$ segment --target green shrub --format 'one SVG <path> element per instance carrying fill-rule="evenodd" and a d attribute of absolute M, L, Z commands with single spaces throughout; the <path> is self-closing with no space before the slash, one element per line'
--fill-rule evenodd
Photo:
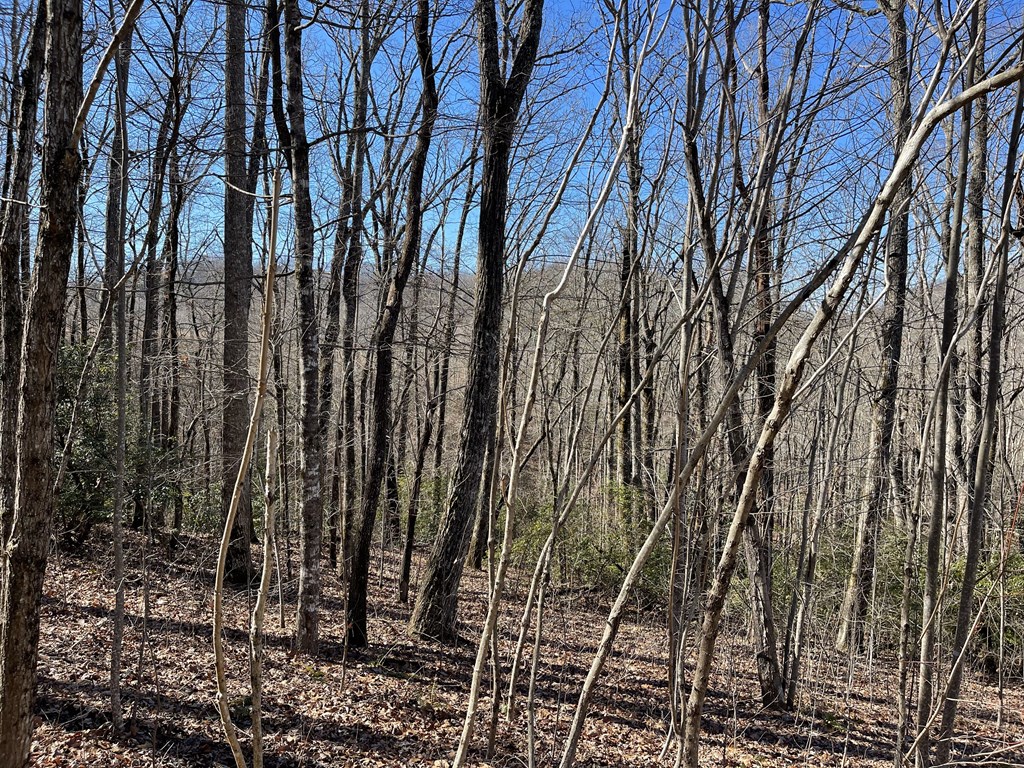
<path fill-rule="evenodd" d="M 58 490 L 56 502 L 55 533 L 58 544 L 65 550 L 75 551 L 81 548 L 96 524 L 110 520 L 116 464 L 115 460 L 117 419 L 113 355 L 101 349 L 95 360 L 77 412 L 75 429 L 70 442 L 70 452 L 64 481 Z M 59 355 L 56 386 L 55 465 L 59 466 L 63 459 L 65 442 L 71 422 L 78 382 L 87 353 L 85 345 L 65 345 Z"/>
<path fill-rule="evenodd" d="M 576 510 L 560 533 L 556 543 L 555 560 L 552 566 L 552 580 L 556 586 L 569 589 L 581 589 L 609 599 L 616 596 L 647 532 L 646 524 L 635 525 L 622 521 L 611 522 L 601 531 L 593 529 L 591 510 L 583 508 Z M 552 504 L 525 500 L 518 513 L 513 555 L 516 561 L 529 568 L 535 562 L 552 529 Z M 671 562 L 671 544 L 666 536 L 657 545 L 642 570 L 634 592 L 634 602 L 643 610 L 662 605 L 667 597 Z"/>
<path fill-rule="evenodd" d="M 1017 673 L 1024 669 L 1024 554 L 1018 553 L 1008 555 L 1004 567 L 1002 601 L 1000 605 L 1000 559 L 997 551 L 987 561 L 980 564 L 977 584 L 973 594 L 971 622 L 978 618 L 976 630 L 972 633 L 968 649 L 969 662 L 992 674 L 998 671 L 1001 637 L 1004 667 L 1004 672 Z M 949 587 L 954 607 L 945 614 L 945 630 L 951 638 L 955 630 L 956 614 L 965 571 L 965 557 L 960 557 L 952 564 Z"/>

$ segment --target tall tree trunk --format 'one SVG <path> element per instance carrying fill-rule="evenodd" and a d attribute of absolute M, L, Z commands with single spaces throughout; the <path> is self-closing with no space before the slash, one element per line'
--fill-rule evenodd
<path fill-rule="evenodd" d="M 343 494 L 339 524 L 340 528 L 341 555 L 338 561 L 339 572 L 344 576 L 349 573 L 352 550 L 351 538 L 355 530 L 360 480 L 356 455 L 356 334 L 359 274 L 362 266 L 364 226 L 363 178 L 366 153 L 366 126 L 370 68 L 372 57 L 369 44 L 369 6 L 367 0 L 363 0 L 360 6 L 361 32 L 360 63 L 353 108 L 354 145 L 350 197 L 351 223 L 349 230 L 349 242 L 342 277 L 342 297 L 344 305 L 344 315 L 342 327 L 342 374 L 341 433 L 344 441 L 341 455 Z"/>
<path fill-rule="evenodd" d="M 225 125 L 224 254 L 224 306 L 222 448 L 221 510 L 226 515 L 239 469 L 248 424 L 250 379 L 248 353 L 252 271 L 247 195 L 248 177 L 246 162 L 246 4 L 241 0 L 228 0 L 225 21 L 225 102 L 224 121 Z M 254 577 L 249 535 L 252 515 L 250 490 L 247 482 L 243 486 L 236 519 L 231 534 L 226 571 L 228 581 L 238 585 L 246 584 Z"/>
<path fill-rule="evenodd" d="M 13 0 L 10 15 L 8 46 L 5 50 L 6 62 L 9 66 L 4 73 L 12 87 L 9 92 L 0 93 L 0 108 L 5 120 L 5 133 L 3 175 L 0 181 L 0 188 L 3 192 L 3 197 L 8 197 L 8 184 L 10 180 L 11 165 L 15 155 L 15 147 L 17 132 L 19 91 L 20 93 L 18 66 L 21 60 L 22 31 L 19 26 L 21 11 L 18 0 Z"/>
<path fill-rule="evenodd" d="M 287 0 L 283 3 L 287 109 L 289 122 L 295 237 L 295 266 L 298 284 L 300 351 L 300 400 L 302 501 L 300 519 L 300 570 L 294 647 L 300 652 L 314 654 L 318 651 L 318 616 L 320 592 L 320 553 L 322 534 L 321 468 L 323 457 L 322 433 L 320 423 L 318 378 L 320 362 L 318 323 L 315 292 L 316 278 L 313 269 L 313 245 L 314 233 L 309 178 L 309 147 L 306 135 L 302 53 L 302 16 L 297 0 Z"/>
<path fill-rule="evenodd" d="M 751 591 L 751 616 L 755 642 L 755 653 L 763 706 L 784 706 L 784 688 L 778 656 L 777 639 L 772 600 L 772 542 L 775 508 L 774 445 L 767 445 L 764 450 L 764 465 L 760 478 L 755 505 L 747 531 L 745 551 Z M 770 331 L 775 316 L 774 295 L 772 284 L 773 264 L 771 239 L 772 223 L 772 177 L 767 175 L 760 180 L 761 188 L 752 190 L 757 208 L 752 257 L 753 265 L 756 313 L 752 343 L 765 346 L 765 351 L 758 361 L 755 372 L 755 410 L 758 424 L 763 425 L 771 413 L 776 393 L 776 341 Z M 760 117 L 759 149 L 763 156 L 769 156 L 772 141 L 767 38 L 770 21 L 770 0 L 760 0 L 758 26 L 759 73 L 758 82 L 758 102 Z"/>
<path fill-rule="evenodd" d="M 85 217 L 89 174 L 86 170 L 89 164 L 84 142 L 81 142 L 81 149 L 83 168 L 79 187 L 78 208 L 77 249 L 76 280 L 78 311 L 78 318 L 80 329 L 80 338 L 84 344 L 89 335 L 89 305 L 87 297 L 86 260 L 86 240 Z M 39 3 L 40 8 L 45 8 L 45 3 Z"/>
<path fill-rule="evenodd" d="M 617 314 L 617 405 L 620 410 L 631 398 L 635 378 L 640 377 L 635 358 L 638 330 L 636 322 L 637 309 L 635 298 L 639 275 L 639 237 L 640 197 L 643 171 L 640 150 L 642 130 L 640 125 L 630 126 L 627 138 L 625 222 L 622 231 L 622 243 L 619 266 L 619 298 Z M 640 501 L 635 498 L 635 474 L 639 457 L 634 448 L 634 434 L 640 427 L 635 407 L 625 411 L 618 425 L 616 445 L 618 506 L 622 515 L 622 522 L 630 532 L 639 521 L 633 518 Z M 628 94 L 632 73 L 632 49 L 635 35 L 629 12 L 629 4 L 625 2 L 622 6 L 620 49 L 623 91 Z"/>
<path fill-rule="evenodd" d="M 180 243 L 180 215 L 184 201 L 184 195 L 176 152 L 172 152 L 169 180 L 170 200 L 170 211 L 165 246 L 162 284 L 164 291 L 163 316 L 162 322 L 167 353 L 169 370 L 166 393 L 165 422 L 162 430 L 167 439 L 166 449 L 170 461 L 180 464 L 183 457 L 180 452 L 179 439 L 181 404 L 181 368 L 179 358 L 179 342 L 177 316 L 177 283 Z M 180 532 L 184 503 L 181 480 L 177 472 L 172 472 L 173 478 L 170 485 L 172 515 L 169 521 L 165 520 L 164 525 L 175 535 Z"/>
<path fill-rule="evenodd" d="M 940 368 L 937 379 L 933 436 L 933 450 L 929 469 L 931 497 L 926 548 L 918 681 L 916 758 L 919 768 L 930 766 L 931 728 L 930 719 L 935 679 L 936 646 L 938 641 L 940 600 L 940 571 L 942 563 L 942 547 L 946 532 L 947 432 L 949 410 L 950 366 L 946 361 L 952 354 L 958 322 L 957 300 L 963 214 L 967 178 L 973 102 L 969 102 L 963 109 L 959 155 L 951 182 L 952 204 L 952 220 L 944 225 L 944 233 L 946 278 L 943 299 L 942 324 L 939 351 Z M 969 69 L 968 80 L 973 76 L 973 70 Z"/>
<path fill-rule="evenodd" d="M 342 179 L 342 193 L 344 198 L 337 225 L 329 275 L 329 285 L 326 306 L 326 323 L 320 361 L 320 419 L 321 439 L 326 450 L 331 418 L 334 384 L 334 358 L 340 331 L 341 297 L 342 276 L 349 235 L 349 183 Z M 326 460 L 325 454 L 324 468 L 325 474 L 324 483 L 331 490 L 327 496 L 329 503 L 324 515 L 329 522 L 329 565 L 332 569 L 337 568 L 338 562 L 339 495 L 336 491 L 337 485 L 332 467 L 334 463 Z M 340 429 L 336 434 L 335 452 L 340 451 L 344 436 Z"/>
<path fill-rule="evenodd" d="M 27 199 L 36 139 L 36 122 L 47 29 L 47 3 L 40 1 L 37 6 L 26 63 L 21 75 L 18 93 L 16 138 L 13 157 L 7 157 L 11 176 L 4 180 L 5 199 L 0 201 L 0 524 L 4 542 L 9 532 L 14 500 L 14 482 L 16 466 L 16 424 L 24 307 L 20 260 L 24 223 L 27 219 L 27 207 L 16 202 Z"/>
<path fill-rule="evenodd" d="M 519 112 L 537 55 L 542 20 L 543 0 L 525 0 L 516 52 L 506 81 L 501 72 L 497 17 L 493 0 L 476 0 L 478 43 L 481 67 L 481 114 L 484 154 L 482 168 L 478 236 L 478 257 L 472 340 L 468 364 L 468 382 L 458 451 L 446 504 L 409 628 L 417 635 L 452 641 L 456 636 L 457 596 L 478 499 L 485 447 L 495 432 L 505 253 L 505 230 L 508 184 L 508 166 Z"/>
<path fill-rule="evenodd" d="M 836 645 L 842 651 L 851 644 L 859 650 L 864 640 L 864 626 L 875 567 L 875 532 L 886 497 L 886 481 L 891 461 L 898 381 L 902 350 L 908 264 L 910 200 L 913 180 L 908 179 L 899 190 L 890 214 L 886 245 L 886 292 L 881 334 L 882 361 L 872 405 L 869 452 L 862 496 L 862 505 L 857 518 L 853 556 L 840 616 Z M 906 0 L 894 0 L 882 4 L 889 26 L 890 60 L 890 120 L 892 125 L 894 154 L 898 155 L 910 132 L 910 88 L 907 49 Z"/>
<path fill-rule="evenodd" d="M 438 406 L 436 437 L 434 441 L 434 476 L 432 502 L 435 510 L 441 510 L 441 499 L 442 467 L 446 429 L 447 406 L 449 389 L 451 350 L 455 335 L 455 312 L 460 284 L 461 258 L 466 225 L 474 197 L 479 141 L 478 133 L 474 133 L 465 195 L 456 236 L 453 258 L 451 284 L 446 307 L 440 358 L 437 364 L 438 372 L 437 402 Z"/>
<path fill-rule="evenodd" d="M 476 570 L 482 570 L 484 558 L 487 551 L 490 534 L 491 510 L 490 499 L 491 495 L 490 490 L 496 481 L 500 483 L 500 456 L 496 455 L 496 445 L 502 437 L 498 434 L 485 446 L 484 468 L 481 480 L 481 485 L 479 501 L 473 525 L 470 554 L 470 566 Z M 499 427 L 498 432 L 503 430 Z"/>
<path fill-rule="evenodd" d="M 627 188 L 626 214 L 619 268 L 619 297 L 617 321 L 617 357 L 618 373 L 617 404 L 620 409 L 628 402 L 632 394 L 635 370 L 633 353 L 636 342 L 637 329 L 635 324 L 634 287 L 639 277 L 634 273 L 639 269 L 638 256 L 639 198 L 642 179 L 639 126 L 630 127 L 626 164 Z M 637 521 L 633 519 L 638 500 L 634 498 L 634 459 L 633 436 L 636 427 L 633 409 L 626 409 L 617 429 L 617 487 L 622 523 L 631 531 Z M 622 37 L 621 51 L 624 83 L 628 92 L 631 73 L 631 56 L 629 20 L 628 12 L 624 10 L 622 23 L 627 28 Z"/>
<path fill-rule="evenodd" d="M 798 563 L 798 577 L 794 588 L 793 601 L 792 642 L 787 644 L 790 652 L 786 659 L 786 705 L 791 708 L 795 705 L 797 689 L 799 684 L 807 631 L 807 625 L 813 602 L 813 591 L 819 552 L 821 525 L 827 505 L 833 494 L 833 480 L 836 464 L 837 443 L 842 432 L 841 423 L 845 413 L 845 394 L 853 359 L 852 355 L 847 357 L 835 395 L 833 411 L 835 418 L 827 436 L 820 487 L 817 491 L 817 500 L 810 521 L 805 520 L 803 534 L 805 538 L 802 555 Z M 823 387 L 817 420 L 819 424 L 825 419 L 825 390 Z M 853 420 L 857 414 L 855 407 L 851 412 L 849 434 L 853 434 Z"/>
<path fill-rule="evenodd" d="M 80 0 L 48 0 L 46 13 L 45 80 L 45 117 L 42 146 L 41 205 L 34 269 L 24 320 L 19 393 L 17 398 L 5 398 L 0 409 L 17 408 L 16 457 L 13 509 L 3 511 L 5 527 L 0 556 L 0 754 L 11 768 L 27 766 L 33 716 L 39 631 L 39 610 L 53 514 L 53 427 L 55 407 L 54 383 L 67 284 L 74 244 L 76 196 L 81 169 L 75 115 L 82 101 L 82 9 Z"/>
<path fill-rule="evenodd" d="M 114 603 L 110 666 L 110 698 L 113 732 L 119 734 L 123 725 L 120 684 L 125 611 L 123 524 L 125 493 L 126 451 L 127 343 L 126 292 L 121 284 L 107 299 L 114 304 L 116 429 L 115 476 L 111 527 L 112 531 Z M 110 286 L 119 286 L 125 271 L 125 226 L 128 186 L 127 92 L 131 54 L 131 37 L 130 33 L 119 49 L 115 63 L 115 126 L 110 158 L 110 171 L 106 216 L 104 277 L 110 279 Z M 141 413 L 143 424 L 147 413 Z M 147 299 L 147 314 L 151 303 Z"/>
<path fill-rule="evenodd" d="M 423 472 L 434 426 L 437 397 L 433 396 L 429 399 L 415 457 L 415 462 L 409 494 L 399 582 L 399 601 L 407 604 L 411 572 L 412 559 L 419 508 Z"/>
<path fill-rule="evenodd" d="M 150 531 L 152 525 L 151 510 L 154 482 L 161 482 L 162 469 L 155 466 L 154 459 L 165 446 L 161 412 L 161 378 L 158 371 L 162 331 L 161 295 L 164 270 L 158 244 L 161 228 L 166 178 L 171 156 L 177 144 L 181 122 L 180 64 L 175 60 L 175 68 L 169 78 L 169 89 L 155 147 L 146 231 L 142 251 L 145 257 L 144 290 L 145 297 L 139 371 L 139 420 L 133 526 L 140 529 L 144 524 Z M 173 34 L 175 40 L 180 37 L 183 20 L 179 14 Z M 172 225 L 169 221 L 165 223 L 164 248 L 166 252 Z M 170 218 L 181 214 L 171 211 Z"/>
<path fill-rule="evenodd" d="M 986 313 L 987 300 L 983 274 L 986 248 L 985 217 L 985 197 L 988 193 L 988 155 L 987 148 L 989 128 L 987 99 L 983 98 L 975 102 L 972 126 L 970 166 L 966 202 L 966 245 L 964 253 L 964 278 L 967 306 L 976 306 L 977 318 L 969 333 L 964 365 L 963 421 L 961 465 L 964 469 L 962 487 L 967 507 L 973 506 L 974 474 L 983 426 L 985 399 L 984 393 L 985 355 L 984 324 L 981 320 Z M 970 37 L 973 47 L 971 62 L 974 82 L 985 75 L 986 23 L 987 1 L 979 0 L 972 9 Z"/>
<path fill-rule="evenodd" d="M 963 656 L 972 631 L 972 610 L 983 541 L 984 515 L 989 501 L 1000 395 L 1003 333 L 1005 329 L 1010 218 L 1024 105 L 1024 92 L 1019 88 L 1007 154 L 1002 203 L 1000 237 L 996 254 L 998 260 L 992 300 L 990 336 L 987 348 L 987 379 L 980 435 L 973 456 L 973 483 L 968 495 L 968 545 L 965 557 L 964 574 L 952 647 L 952 665 L 936 746 L 936 765 L 948 764 L 960 696 L 965 660 Z M 973 148 L 971 190 L 968 206 L 968 251 L 975 251 L 972 258 L 977 259 L 979 273 L 984 239 L 983 208 L 988 132 L 986 104 L 980 101 Z M 973 37 L 976 42 L 975 78 L 983 72 L 987 2 L 981 0 L 974 10 Z M 975 358 L 980 366 L 982 352 L 979 348 Z M 976 328 L 982 327 L 981 317 L 977 317 Z"/>
<path fill-rule="evenodd" d="M 129 153 L 127 131 L 127 94 L 131 53 L 131 40 L 130 35 L 119 51 L 115 63 L 113 132 L 108 162 L 109 172 L 105 213 L 103 278 L 104 284 L 103 301 L 108 304 L 117 300 L 113 292 L 123 272 L 123 255 L 125 235 L 127 198 L 128 194 L 127 163 Z M 101 338 L 110 343 L 111 328 L 116 312 L 105 312 L 101 327 Z"/>
<path fill-rule="evenodd" d="M 386 298 L 376 325 L 373 342 L 375 361 L 368 450 L 357 536 L 353 552 L 347 607 L 348 641 L 350 646 L 361 647 L 367 643 L 367 586 L 370 562 L 370 548 L 385 467 L 391 448 L 389 439 L 393 352 L 392 347 L 403 302 L 403 294 L 411 270 L 418 261 L 422 227 L 422 187 L 437 109 L 438 97 L 434 80 L 434 67 L 431 49 L 428 0 L 418 0 L 415 27 L 416 41 L 423 83 L 420 99 L 421 120 L 411 161 L 406 203 L 407 219 L 402 249 L 387 289 Z"/>
<path fill-rule="evenodd" d="M 180 467 L 182 457 L 179 444 L 179 431 L 181 410 L 179 345 L 177 319 L 177 285 L 182 211 L 185 194 L 181 176 L 178 136 L 184 113 L 182 90 L 181 56 L 178 52 L 185 19 L 184 9 L 178 8 L 171 31 L 172 63 L 167 101 L 173 133 L 167 140 L 166 160 L 161 160 L 159 150 L 156 159 L 159 174 L 166 172 L 169 207 L 162 250 L 159 261 L 154 267 L 160 274 L 151 280 L 147 277 L 147 289 L 151 291 L 149 299 L 156 305 L 152 325 L 160 328 L 156 352 L 162 368 L 153 397 L 153 432 L 159 436 L 159 456 L 156 470 L 167 491 L 157 524 L 168 534 L 165 540 L 166 551 L 171 554 L 176 544 L 175 536 L 180 530 L 184 504 Z M 151 456 L 143 452 L 143 458 L 152 462 Z M 162 183 L 154 184 L 162 193 Z"/>

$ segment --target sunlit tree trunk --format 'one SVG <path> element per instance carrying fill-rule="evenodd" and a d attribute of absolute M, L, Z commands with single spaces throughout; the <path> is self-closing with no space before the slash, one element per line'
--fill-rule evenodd
<path fill-rule="evenodd" d="M 298 287 L 300 358 L 300 401 L 302 493 L 300 520 L 300 569 L 295 640 L 295 648 L 302 653 L 317 654 L 319 641 L 320 553 L 322 534 L 322 484 L 323 436 L 320 426 L 318 377 L 320 362 L 319 340 L 313 259 L 314 232 L 310 191 L 309 157 L 303 88 L 302 17 L 298 0 L 286 0 L 283 4 L 284 37 L 295 241 L 295 265 Z"/>

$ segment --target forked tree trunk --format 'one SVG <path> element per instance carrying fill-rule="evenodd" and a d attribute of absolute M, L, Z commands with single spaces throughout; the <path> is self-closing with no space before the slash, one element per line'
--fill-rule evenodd
<path fill-rule="evenodd" d="M 505 227 L 508 189 L 508 168 L 518 116 L 537 55 L 542 21 L 543 0 L 525 0 L 518 40 L 508 78 L 502 77 L 496 9 L 493 0 L 476 0 L 480 63 L 481 111 L 484 156 L 482 165 L 479 222 L 478 260 L 472 336 L 462 430 L 446 507 L 428 560 L 424 580 L 409 627 L 415 635 L 451 641 L 457 637 L 456 626 L 458 591 L 477 505 L 486 446 L 495 432 L 505 253 Z"/>

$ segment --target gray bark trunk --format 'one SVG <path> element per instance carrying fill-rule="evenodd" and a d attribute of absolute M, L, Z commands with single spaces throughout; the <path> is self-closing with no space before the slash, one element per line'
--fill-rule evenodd
<path fill-rule="evenodd" d="M 416 39 L 423 84 L 420 100 L 421 120 L 411 161 L 406 203 L 406 225 L 402 249 L 387 289 L 384 305 L 378 318 L 374 335 L 375 367 L 373 379 L 369 442 L 357 536 L 353 553 L 347 605 L 348 642 L 350 646 L 361 647 L 367 644 L 367 591 L 372 537 L 385 468 L 391 449 L 389 432 L 393 371 L 393 344 L 403 303 L 404 290 L 413 267 L 418 262 L 422 225 L 422 188 L 437 109 L 438 97 L 434 81 L 434 67 L 430 44 L 428 0 L 420 0 L 416 20 Z"/>
<path fill-rule="evenodd" d="M 302 53 L 302 17 L 297 0 L 283 2 L 285 59 L 291 158 L 292 189 L 295 229 L 295 260 L 298 288 L 300 351 L 300 400 L 302 497 L 300 519 L 300 569 L 295 642 L 297 651 L 315 655 L 318 651 L 318 616 L 320 592 L 320 553 L 322 534 L 321 468 L 323 453 L 318 381 L 320 358 L 316 298 L 316 280 L 313 268 L 313 244 L 314 234 L 309 179 L 309 147 L 306 135 Z"/>
<path fill-rule="evenodd" d="M 900 189 L 890 214 L 886 248 L 887 286 L 881 332 L 882 362 L 872 406 L 868 461 L 862 495 L 863 503 L 857 519 L 854 548 L 849 576 L 842 606 L 836 644 L 841 651 L 851 645 L 860 650 L 864 639 L 864 627 L 875 568 L 875 532 L 886 497 L 886 482 L 891 461 L 897 390 L 902 352 L 908 261 L 911 184 L 909 179 Z M 889 23 L 890 60 L 889 71 L 891 96 L 890 119 L 893 129 L 893 154 L 898 154 L 910 132 L 910 93 L 905 0 L 896 0 L 890 5 L 882 4 Z"/>

